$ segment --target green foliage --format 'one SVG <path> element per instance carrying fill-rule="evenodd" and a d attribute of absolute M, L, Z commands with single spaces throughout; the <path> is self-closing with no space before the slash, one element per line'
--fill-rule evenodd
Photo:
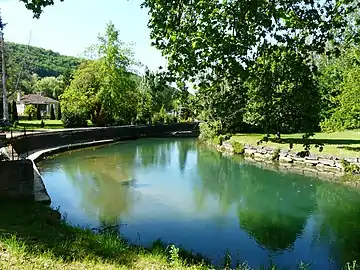
<path fill-rule="evenodd" d="M 33 91 L 36 93 L 40 93 L 47 97 L 53 98 L 54 99 L 58 99 L 60 95 L 64 92 L 64 82 L 63 82 L 61 77 L 45 77 L 36 81 L 36 82 L 33 87 Z"/>
<path fill-rule="evenodd" d="M 183 88 L 189 80 L 197 90 L 193 109 L 196 113 L 196 117 L 207 122 L 219 122 L 221 133 L 253 130 L 274 133 L 279 136 L 284 132 L 308 132 L 318 129 L 320 117 L 325 117 L 333 106 L 331 96 L 337 89 L 329 91 L 324 79 L 319 80 L 314 61 L 327 50 L 326 54 L 339 53 L 339 43 L 348 43 L 355 36 L 359 21 L 355 15 L 359 13 L 359 6 L 353 1 L 277 1 L 256 1 L 256 8 L 245 1 L 217 1 L 173 2 L 145 0 L 143 5 L 149 9 L 150 19 L 149 25 L 154 46 L 160 50 L 168 59 L 168 77 Z M 355 126 L 354 120 L 347 119 L 347 126 Z"/>
<path fill-rule="evenodd" d="M 164 116 L 164 119 L 161 119 L 159 112 L 163 106 L 168 112 L 176 108 L 175 100 L 179 100 L 179 91 L 174 88 L 169 86 L 166 80 L 165 74 L 160 72 L 152 72 L 146 69 L 145 74 L 140 81 L 138 85 L 138 91 L 137 118 L 137 123 L 146 123 L 155 121 L 156 122 L 162 121 L 171 123 L 176 120 L 172 117 L 168 116 Z"/>
<path fill-rule="evenodd" d="M 280 148 L 278 148 L 274 150 L 272 154 L 271 159 L 273 161 L 278 161 L 280 156 L 280 150 L 281 152 Z"/>
<path fill-rule="evenodd" d="M 342 159 L 341 162 L 343 168 L 346 173 L 356 174 L 360 174 L 360 167 L 358 165 L 351 163 L 344 159 Z"/>
<path fill-rule="evenodd" d="M 33 12 L 34 18 L 39 18 L 42 12 L 44 7 L 50 6 L 54 4 L 54 0 L 19 0 L 24 3 L 25 3 L 25 7 Z M 60 2 L 63 2 L 65 0 L 60 0 Z"/>
<path fill-rule="evenodd" d="M 341 84 L 340 85 L 340 92 L 337 97 L 338 105 L 333 111 L 333 113 L 330 118 L 324 120 L 321 124 L 322 129 L 325 131 L 335 131 L 347 129 L 353 129 L 360 128 L 360 76 L 359 78 L 360 70 L 360 56 L 359 58 L 359 64 L 349 69 L 345 75 Z"/>
<path fill-rule="evenodd" d="M 219 1 L 215 0 L 188 2 L 190 1 L 173 2 L 150 0 L 145 0 L 143 5 L 149 9 L 150 18 L 149 25 L 154 46 L 158 49 L 169 59 L 168 68 L 179 81 L 191 79 L 200 83 L 224 77 L 245 77 L 245 66 L 251 62 L 254 52 L 270 45 L 270 41 L 297 47 L 298 51 L 305 54 L 313 52 L 323 52 L 327 42 L 334 39 L 336 29 L 342 30 L 345 26 L 348 13 L 355 10 L 356 6 L 355 2 L 349 1 L 340 2 L 336 1 L 326 1 L 325 5 L 319 1 L 305 1 L 301 0 L 285 1 L 257 1 L 256 6 L 243 1 Z M 342 31 L 338 31 L 338 36 L 342 36 Z M 310 38 L 312 42 L 307 42 Z"/>
<path fill-rule="evenodd" d="M 152 123 L 155 124 L 162 124 L 167 122 L 168 116 L 164 107 L 165 106 L 162 106 L 159 112 L 155 113 L 152 118 Z"/>
<path fill-rule="evenodd" d="M 62 115 L 62 120 L 65 128 L 69 128 L 86 127 L 87 125 L 87 116 L 85 112 L 81 110 L 72 110 L 70 111 L 64 111 Z"/>
<path fill-rule="evenodd" d="M 249 88 L 245 121 L 253 125 L 262 127 L 265 132 L 279 135 L 284 132 L 306 132 L 315 130 L 319 122 L 319 95 L 317 86 L 314 80 L 314 76 L 310 66 L 306 62 L 303 56 L 292 50 L 282 47 L 273 47 L 258 57 L 255 64 L 250 70 L 251 77 L 247 84 Z"/>
<path fill-rule="evenodd" d="M 26 105 L 24 112 L 27 116 L 28 114 L 28 120 L 31 120 L 32 118 L 35 114 L 37 110 L 35 106 L 33 105 Z"/>
<path fill-rule="evenodd" d="M 194 101 L 196 104 L 194 110 L 199 111 L 198 118 L 205 121 L 213 123 L 217 123 L 217 128 L 219 133 L 233 132 L 240 126 L 243 121 L 243 115 L 245 104 L 245 97 L 246 87 L 236 80 L 232 82 L 228 81 L 215 82 L 211 85 L 200 87 L 197 93 Z"/>
<path fill-rule="evenodd" d="M 233 149 L 233 153 L 239 155 L 243 155 L 245 152 L 245 148 L 244 144 L 241 143 L 236 141 L 232 141 L 231 144 Z"/>
<path fill-rule="evenodd" d="M 97 60 L 87 61 L 81 64 L 74 74 L 73 79 L 61 97 L 61 104 L 63 112 L 75 110 L 80 107 L 83 108 L 85 114 L 90 115 L 92 120 L 95 124 L 102 125 L 113 123 L 115 120 L 120 124 L 129 124 L 136 118 L 137 100 L 136 86 L 131 67 L 134 63 L 132 56 L 132 51 L 126 47 L 124 43 L 119 40 L 119 32 L 112 23 L 109 23 L 106 28 L 104 36 L 99 37 L 99 44 L 94 46 L 93 53 L 97 54 Z"/>
<path fill-rule="evenodd" d="M 201 139 L 205 141 L 212 140 L 220 134 L 220 123 L 218 122 L 207 122 L 205 123 L 200 123 L 200 127 L 199 125 L 201 135 Z"/>
<path fill-rule="evenodd" d="M 44 128 L 45 124 L 43 120 L 41 120 L 40 127 L 43 128 Z"/>
<path fill-rule="evenodd" d="M 175 266 L 179 266 L 180 262 L 179 253 L 179 248 L 176 248 L 175 245 L 171 245 L 170 248 L 169 254 L 170 252 L 170 257 L 171 265 Z"/>
<path fill-rule="evenodd" d="M 54 105 L 51 105 L 50 116 L 50 120 L 55 120 L 55 114 Z"/>
<path fill-rule="evenodd" d="M 47 77 L 56 77 L 69 71 L 75 70 L 81 62 L 81 59 L 69 56 L 65 56 L 55 52 L 41 48 L 14 43 L 10 42 L 5 42 L 5 50 L 8 56 L 8 61 L 14 64 L 21 65 L 25 60 L 26 66 L 25 64 L 26 70 L 22 72 L 33 74 L 32 73 L 37 74 L 40 78 Z M 20 74 L 14 74 L 16 77 Z"/>
<path fill-rule="evenodd" d="M 218 145 L 221 146 L 224 140 L 224 136 L 222 135 L 220 135 L 213 138 L 213 143 L 214 145 Z"/>

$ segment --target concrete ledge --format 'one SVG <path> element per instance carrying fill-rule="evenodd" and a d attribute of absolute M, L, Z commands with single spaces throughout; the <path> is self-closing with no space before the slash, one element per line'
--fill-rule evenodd
<path fill-rule="evenodd" d="M 177 124 L 162 124 L 156 125 L 126 126 L 95 128 L 69 129 L 51 132 L 41 132 L 28 135 L 20 135 L 15 137 L 11 140 L 11 144 L 20 159 L 29 161 L 33 168 L 31 175 L 27 179 L 32 183 L 32 193 L 34 199 L 39 202 L 50 203 L 51 200 L 47 192 L 41 175 L 35 163 L 44 157 L 69 150 L 111 143 L 118 141 L 125 141 L 143 138 L 176 137 L 199 137 L 199 128 L 198 123 L 179 123 Z"/>
<path fill-rule="evenodd" d="M 34 171 L 34 197 L 35 201 L 50 204 L 51 200 L 49 195 L 43 182 L 43 179 L 35 163 L 39 161 L 43 158 L 50 155 L 75 149 L 84 148 L 92 146 L 101 145 L 111 143 L 116 140 L 103 140 L 101 141 L 97 141 L 82 143 L 72 144 L 45 149 L 35 152 L 29 155 L 28 159 L 32 162 Z"/>
<path fill-rule="evenodd" d="M 27 200 L 34 201 L 34 183 L 33 179 L 34 177 L 34 173 L 32 163 L 30 160 L 19 160 L 15 161 L 4 161 L 0 162 L 0 198 L 5 199 Z"/>

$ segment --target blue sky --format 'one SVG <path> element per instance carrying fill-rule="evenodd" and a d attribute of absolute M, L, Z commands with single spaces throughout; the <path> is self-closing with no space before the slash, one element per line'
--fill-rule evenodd
<path fill-rule="evenodd" d="M 46 8 L 40 19 L 33 19 L 31 12 L 26 9 L 23 4 L 16 0 L 0 0 L 0 6 L 4 22 L 8 24 L 4 30 L 5 40 L 25 44 L 29 43 L 30 32 L 32 32 L 31 45 L 46 48 L 66 55 L 77 56 L 84 52 L 85 48 L 97 42 L 97 37 L 99 33 L 103 33 L 106 25 L 111 20 L 120 31 L 120 38 L 125 42 L 135 42 L 134 51 L 136 59 L 154 70 L 160 65 L 165 66 L 165 59 L 158 50 L 150 46 L 150 31 L 147 27 L 148 17 L 147 10 L 139 8 L 142 0 L 66 0 L 61 3 L 59 1 L 53 6 Z"/>

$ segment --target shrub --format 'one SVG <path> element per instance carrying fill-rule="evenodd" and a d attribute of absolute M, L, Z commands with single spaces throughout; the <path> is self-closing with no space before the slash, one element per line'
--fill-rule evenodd
<path fill-rule="evenodd" d="M 152 124 L 157 124 L 164 123 L 164 119 L 160 113 L 155 113 L 152 118 L 151 121 L 152 119 Z"/>
<path fill-rule="evenodd" d="M 226 139 L 227 138 L 226 135 L 220 135 L 214 138 L 214 143 L 221 146 Z"/>
<path fill-rule="evenodd" d="M 176 123 L 177 123 L 177 119 L 176 116 L 169 114 L 168 113 L 165 117 L 164 122 L 169 124 Z"/>
<path fill-rule="evenodd" d="M 223 141 L 223 137 L 220 135 L 221 136 L 217 136 L 213 138 L 213 143 L 214 145 L 218 145 L 221 146 Z"/>
<path fill-rule="evenodd" d="M 84 112 L 78 111 L 64 111 L 62 117 L 62 121 L 64 125 L 65 128 L 86 127 L 87 125 L 87 116 Z"/>
<path fill-rule="evenodd" d="M 27 105 L 25 108 L 24 114 L 25 113 L 27 116 L 28 114 L 28 120 L 31 120 L 34 115 L 35 115 L 36 111 L 36 107 L 33 105 Z"/>
<path fill-rule="evenodd" d="M 50 112 L 50 120 L 55 120 L 55 114 L 54 107 L 55 106 L 51 105 Z"/>
<path fill-rule="evenodd" d="M 344 159 L 342 159 L 341 162 L 343 168 L 346 173 L 359 174 L 360 172 L 360 168 L 359 166 L 355 164 L 351 164 L 351 163 Z"/>
<path fill-rule="evenodd" d="M 212 140 L 217 136 L 220 134 L 220 123 L 216 121 L 212 122 L 200 123 L 199 128 L 200 126 L 200 129 L 201 139 L 206 140 Z"/>
<path fill-rule="evenodd" d="M 233 152 L 234 154 L 241 155 L 245 153 L 245 148 L 244 144 L 241 143 L 236 141 L 234 141 L 232 142 Z"/>
<path fill-rule="evenodd" d="M 278 161 L 280 156 L 280 150 L 281 152 L 280 148 L 278 148 L 274 150 L 272 154 L 271 159 L 273 161 Z"/>

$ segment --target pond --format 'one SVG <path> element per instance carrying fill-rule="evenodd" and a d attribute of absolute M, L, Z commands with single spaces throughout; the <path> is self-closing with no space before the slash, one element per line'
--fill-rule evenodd
<path fill-rule="evenodd" d="M 195 139 L 144 139 L 79 150 L 63 153 L 43 161 L 39 165 L 48 192 L 52 200 L 52 208 L 58 208 L 70 224 L 93 228 L 103 228 L 110 225 L 117 224 L 122 235 L 132 243 L 147 246 L 159 238 L 166 243 L 172 243 L 208 257 L 215 264 L 220 266 L 223 262 L 226 252 L 230 253 L 233 262 L 245 261 L 253 268 L 272 264 L 293 269 L 301 262 L 311 264 L 311 269 L 339 269 L 346 262 L 355 260 L 360 261 L 360 200 L 359 191 L 345 186 L 298 175 L 262 169 L 239 159 L 226 157 L 217 152 L 199 145 Z"/>

